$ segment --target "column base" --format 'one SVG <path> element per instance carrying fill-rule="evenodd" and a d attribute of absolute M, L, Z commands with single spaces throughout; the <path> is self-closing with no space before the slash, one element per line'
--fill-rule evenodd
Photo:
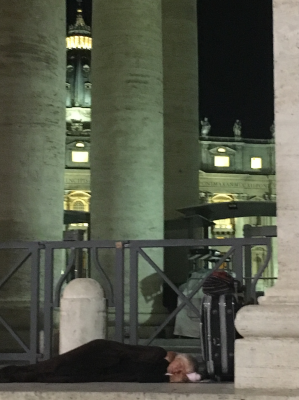
<path fill-rule="evenodd" d="M 299 304 L 285 304 L 276 301 L 276 296 L 262 299 L 261 305 L 249 306 L 243 307 L 237 314 L 235 322 L 236 328 L 243 338 L 236 341 L 235 348 L 235 387 L 245 389 L 245 388 L 266 389 L 299 389 Z"/>
<path fill-rule="evenodd" d="M 298 338 L 258 338 L 239 339 L 235 342 L 235 387 L 239 389 L 299 389 L 299 342 Z"/>

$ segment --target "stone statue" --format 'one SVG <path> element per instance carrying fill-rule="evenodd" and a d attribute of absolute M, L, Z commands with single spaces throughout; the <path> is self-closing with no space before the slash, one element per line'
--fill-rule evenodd
<path fill-rule="evenodd" d="M 242 129 L 241 121 L 237 119 L 234 124 L 233 129 L 234 134 L 235 138 L 239 138 L 241 137 L 241 133 Z"/>
<path fill-rule="evenodd" d="M 201 136 L 205 137 L 208 136 L 211 129 L 211 124 L 209 122 L 208 118 L 205 117 L 204 120 L 201 121 L 201 127 L 202 125 L 201 132 Z"/>
<path fill-rule="evenodd" d="M 270 128 L 271 136 L 272 134 L 272 139 L 275 139 L 275 121 L 273 121 L 273 123 Z"/>

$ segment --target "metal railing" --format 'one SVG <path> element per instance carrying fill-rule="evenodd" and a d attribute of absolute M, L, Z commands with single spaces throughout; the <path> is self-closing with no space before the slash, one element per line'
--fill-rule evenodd
<path fill-rule="evenodd" d="M 180 305 L 177 306 L 175 310 L 170 313 L 165 320 L 156 330 L 147 341 L 146 344 L 150 344 L 167 325 L 181 310 L 186 305 L 200 318 L 200 312 L 191 301 L 194 296 L 201 288 L 207 277 L 221 266 L 227 258 L 233 255 L 233 267 L 236 277 L 239 281 L 243 282 L 244 278 L 244 260 L 245 248 L 250 246 L 263 245 L 267 246 L 267 254 L 264 262 L 255 276 L 253 277 L 250 289 L 250 293 L 247 294 L 247 299 L 251 298 L 256 303 L 256 295 L 255 288 L 257 283 L 267 266 L 271 258 L 271 238 L 242 238 L 238 239 L 206 239 L 198 240 L 192 239 L 148 240 L 131 241 L 128 245 L 130 248 L 130 344 L 138 344 L 138 254 L 142 256 L 155 271 L 177 294 L 181 301 Z M 194 287 L 189 296 L 185 296 L 173 283 L 165 274 L 161 268 L 151 259 L 144 249 L 149 248 L 182 247 L 207 247 L 210 246 L 221 247 L 226 246 L 231 247 L 220 259 L 204 278 Z M 119 336 L 117 340 L 123 340 L 123 337 Z"/>
<path fill-rule="evenodd" d="M 87 249 L 94 267 L 100 273 L 101 281 L 109 306 L 115 307 L 115 340 L 124 342 L 125 282 L 125 252 L 129 252 L 129 278 L 130 292 L 129 296 L 130 314 L 130 344 L 138 344 L 138 271 L 140 267 L 139 259 L 141 258 L 147 262 L 164 282 L 168 284 L 181 300 L 180 304 L 169 314 L 165 320 L 147 340 L 147 344 L 151 343 L 154 339 L 180 311 L 183 307 L 188 306 L 199 318 L 200 312 L 192 302 L 192 298 L 200 289 L 208 275 L 196 285 L 188 296 L 182 293 L 163 271 L 162 266 L 157 265 L 149 255 L 147 251 L 154 248 L 179 247 L 191 248 L 202 247 L 230 247 L 209 272 L 211 273 L 220 267 L 223 262 L 229 257 L 233 256 L 233 269 L 238 280 L 244 281 L 244 257 L 245 248 L 261 245 L 265 245 L 267 249 L 266 259 L 257 274 L 253 277 L 249 296 L 255 299 L 255 286 L 268 264 L 271 257 L 271 238 L 242 238 L 238 239 L 204 239 L 200 240 L 192 239 L 146 240 L 120 241 L 74 241 L 28 242 L 0 243 L 0 249 L 22 249 L 27 251 L 25 256 L 14 266 L 10 270 L 0 282 L 0 301 L 1 299 L 1 290 L 5 284 L 26 261 L 31 258 L 30 334 L 29 345 L 25 344 L 11 326 L 1 316 L 0 309 L 0 323 L 20 345 L 24 351 L 16 353 L 0 353 L 0 360 L 13 361 L 20 360 L 33 363 L 40 359 L 49 359 L 52 354 L 53 309 L 59 305 L 62 288 L 73 265 L 77 249 Z M 114 249 L 114 282 L 111 282 L 99 260 L 98 253 L 100 249 Z M 68 250 L 70 254 L 66 268 L 56 284 L 54 284 L 54 254 L 55 250 Z M 44 330 L 44 348 L 42 355 L 39 350 L 39 329 Z M 44 291 L 41 299 L 40 290 L 40 277 L 44 275 Z M 43 318 L 40 322 L 39 311 L 43 304 Z"/>
<path fill-rule="evenodd" d="M 38 242 L 15 242 L 13 243 L 0 243 L 0 250 L 25 250 L 26 252 L 9 270 L 7 274 L 0 280 L 0 300 L 1 298 L 1 290 L 4 286 L 20 268 L 24 265 L 26 261 L 30 259 L 31 263 L 30 268 L 31 288 L 30 309 L 30 321 L 29 344 L 25 344 L 23 340 L 4 318 L 0 314 L 0 323 L 9 333 L 24 351 L 21 353 L 8 353 L 0 354 L 0 360 L 28 361 L 31 363 L 35 363 L 38 356 L 37 352 L 38 346 L 38 325 L 39 301 L 40 267 L 39 269 L 40 259 L 40 251 L 42 247 Z"/>

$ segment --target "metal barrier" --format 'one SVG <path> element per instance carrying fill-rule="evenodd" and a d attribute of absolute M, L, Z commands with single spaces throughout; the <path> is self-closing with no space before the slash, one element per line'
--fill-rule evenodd
<path fill-rule="evenodd" d="M 11 335 L 21 347 L 25 351 L 21 353 L 0 353 L 0 360 L 28 361 L 31 363 L 35 363 L 39 355 L 37 351 L 38 347 L 38 324 L 39 302 L 40 302 L 39 295 L 40 270 L 39 266 L 40 256 L 40 252 L 43 247 L 39 242 L 16 242 L 12 243 L 0 243 L 0 250 L 26 250 L 26 254 L 16 264 L 12 266 L 8 273 L 4 276 L 0 282 L 0 294 L 3 287 L 7 282 L 24 264 L 27 260 L 31 259 L 31 288 L 30 311 L 30 342 L 28 347 L 24 342 L 0 314 L 0 323 Z"/>
<path fill-rule="evenodd" d="M 150 344 L 167 325 L 181 310 L 186 305 L 200 318 L 200 311 L 192 304 L 191 299 L 199 290 L 207 277 L 221 266 L 221 265 L 229 256 L 234 255 L 234 270 L 237 279 L 243 282 L 243 265 L 245 246 L 267 245 L 267 255 L 265 261 L 253 279 L 249 296 L 256 302 L 255 286 L 262 275 L 270 260 L 271 256 L 271 238 L 241 238 L 239 239 L 207 239 L 197 240 L 193 239 L 147 240 L 132 241 L 129 243 L 130 251 L 130 344 L 138 344 L 138 293 L 137 289 L 138 283 L 138 253 L 142 256 L 171 288 L 177 293 L 181 300 L 181 304 L 175 309 L 157 329 L 147 341 L 146 344 Z M 221 258 L 207 276 L 198 283 L 189 296 L 185 296 L 169 279 L 162 270 L 148 255 L 143 249 L 148 248 L 183 247 L 207 247 L 210 246 L 216 246 L 221 247 L 226 246 L 231 247 Z"/>
<path fill-rule="evenodd" d="M 246 246 L 266 245 L 267 249 L 266 260 L 254 278 L 251 287 L 251 297 L 255 298 L 255 287 L 258 280 L 262 275 L 271 257 L 271 238 L 242 238 L 238 239 L 205 239 L 199 240 L 191 239 L 149 240 L 119 241 L 74 241 L 28 242 L 0 243 L 0 249 L 27 249 L 27 253 L 18 264 L 16 264 L 0 282 L 0 301 L 1 299 L 1 288 L 25 262 L 31 257 L 31 294 L 30 327 L 30 345 L 26 345 L 4 319 L 0 315 L 0 322 L 22 347 L 24 353 L 0 353 L 0 360 L 13 361 L 25 361 L 33 363 L 40 359 L 47 359 L 52 356 L 53 309 L 59 306 L 61 290 L 69 272 L 74 264 L 76 249 L 88 249 L 94 266 L 101 275 L 101 282 L 108 300 L 108 306 L 115 306 L 115 340 L 124 342 L 124 281 L 125 251 L 130 252 L 130 270 L 129 274 L 130 286 L 130 344 L 138 344 L 138 259 L 139 254 L 154 270 L 177 294 L 181 300 L 181 304 L 167 316 L 166 320 L 161 324 L 148 340 L 147 344 L 151 343 L 154 339 L 179 312 L 186 304 L 197 316 L 201 314 L 191 301 L 193 297 L 203 285 L 205 278 L 194 288 L 189 296 L 185 296 L 165 274 L 162 268 L 155 263 L 147 253 L 145 249 L 172 247 L 187 247 L 191 248 L 215 246 L 221 247 L 226 246 L 230 248 L 214 266 L 210 273 L 217 269 L 229 256 L 233 255 L 235 273 L 237 279 L 243 281 L 244 259 L 244 250 Z M 98 249 L 114 249 L 114 283 L 109 280 L 99 260 Z M 64 272 L 54 287 L 54 250 L 65 250 L 70 251 L 70 256 Z M 44 329 L 44 350 L 42 356 L 39 351 L 38 339 L 40 326 Z M 40 277 L 42 273 L 44 277 L 44 294 L 42 300 L 39 293 Z M 39 319 L 39 308 L 43 302 L 43 324 Z M 41 252 L 44 252 L 44 262 L 41 261 Z"/>
<path fill-rule="evenodd" d="M 0 282 L 0 302 L 1 300 L 1 289 L 24 264 L 31 257 L 30 323 L 29 322 L 30 339 L 29 344 L 25 344 L 18 334 L 1 315 L 0 309 L 0 325 L 2 325 L 22 348 L 25 352 L 0 353 L 0 361 L 25 361 L 33 363 L 40 359 L 47 359 L 51 357 L 52 351 L 53 315 L 54 308 L 59 306 L 61 289 L 74 262 L 75 253 L 77 249 L 89 249 L 92 260 L 95 267 L 100 273 L 102 283 L 109 305 L 114 305 L 114 295 L 112 285 L 100 263 L 98 257 L 98 249 L 115 249 L 117 266 L 114 271 L 123 271 L 123 260 L 117 247 L 118 242 L 112 241 L 89 241 L 85 242 L 79 241 L 51 241 L 47 242 L 18 242 L 0 243 L 0 250 L 25 250 L 26 254 L 9 271 Z M 54 250 L 71 250 L 69 261 L 64 273 L 60 278 L 55 286 L 54 283 Z M 44 344 L 43 355 L 39 350 L 39 331 L 42 329 L 44 333 Z M 44 275 L 44 291 L 42 299 L 40 295 L 40 277 Z M 43 320 L 41 322 L 39 312 L 42 304 L 43 306 Z"/>

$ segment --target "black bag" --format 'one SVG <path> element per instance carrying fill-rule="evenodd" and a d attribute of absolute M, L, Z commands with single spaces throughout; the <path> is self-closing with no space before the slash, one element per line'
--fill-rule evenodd
<path fill-rule="evenodd" d="M 203 293 L 210 295 L 219 295 L 231 293 L 238 293 L 241 289 L 241 284 L 238 280 L 234 279 L 232 275 L 225 271 L 221 270 L 215 271 L 206 278 L 203 284 Z"/>
<path fill-rule="evenodd" d="M 234 344 L 236 337 L 240 337 L 236 331 L 234 325 L 234 321 L 236 313 L 241 306 L 239 304 L 234 294 L 223 294 L 218 296 L 206 295 L 203 297 L 202 304 L 201 321 L 200 325 L 201 333 L 202 356 L 206 364 L 207 372 L 210 378 L 219 381 L 233 381 L 234 377 Z"/>

